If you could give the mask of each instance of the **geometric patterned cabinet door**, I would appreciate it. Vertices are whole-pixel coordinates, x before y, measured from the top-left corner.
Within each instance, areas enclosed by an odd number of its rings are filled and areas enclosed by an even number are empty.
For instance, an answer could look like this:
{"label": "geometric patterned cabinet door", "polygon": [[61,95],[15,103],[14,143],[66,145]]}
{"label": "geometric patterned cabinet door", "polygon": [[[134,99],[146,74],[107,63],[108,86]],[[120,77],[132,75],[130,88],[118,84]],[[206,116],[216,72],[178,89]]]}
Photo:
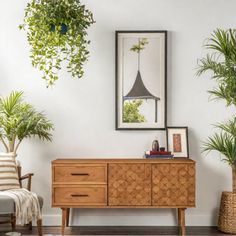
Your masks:
{"label": "geometric patterned cabinet door", "polygon": [[187,206],[191,207],[191,206],[195,207],[195,171],[194,164],[170,164],[164,163],[162,164],[152,164],[152,205],[159,206]]}
{"label": "geometric patterned cabinet door", "polygon": [[110,206],[151,206],[151,164],[141,164],[133,163],[131,164],[109,164],[108,171],[109,169],[108,176],[108,188],[109,198],[108,196]]}

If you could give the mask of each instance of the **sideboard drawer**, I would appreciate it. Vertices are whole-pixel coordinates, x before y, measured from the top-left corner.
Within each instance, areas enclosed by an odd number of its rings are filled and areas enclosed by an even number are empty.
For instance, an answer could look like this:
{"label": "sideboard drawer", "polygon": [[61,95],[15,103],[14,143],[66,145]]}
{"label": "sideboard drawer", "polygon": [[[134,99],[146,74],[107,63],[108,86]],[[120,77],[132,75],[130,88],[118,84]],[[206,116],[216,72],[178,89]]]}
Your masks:
{"label": "sideboard drawer", "polygon": [[66,183],[70,184],[74,183],[79,184],[105,184],[107,180],[107,169],[106,164],[92,165],[94,164],[88,165],[90,164],[80,164],[79,166],[73,165],[75,166],[55,166],[54,169],[54,174],[53,179],[55,183]]}
{"label": "sideboard drawer", "polygon": [[79,206],[80,205],[82,206],[87,205],[91,206],[96,205],[107,205],[107,193],[106,186],[105,186],[100,185],[96,186],[92,185],[94,186],[89,186],[83,187],[85,186],[61,187],[54,187],[54,195],[53,197],[54,205],[71,205],[71,206],[75,205]]}

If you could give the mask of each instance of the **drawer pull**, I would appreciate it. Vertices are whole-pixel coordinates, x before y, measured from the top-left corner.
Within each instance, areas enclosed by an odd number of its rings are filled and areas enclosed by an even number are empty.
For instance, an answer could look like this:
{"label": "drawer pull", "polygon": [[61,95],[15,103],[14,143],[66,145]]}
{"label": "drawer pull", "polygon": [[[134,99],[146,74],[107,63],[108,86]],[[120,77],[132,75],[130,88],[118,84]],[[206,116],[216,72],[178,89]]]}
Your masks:
{"label": "drawer pull", "polygon": [[88,197],[90,195],[86,194],[71,194],[71,197]]}
{"label": "drawer pull", "polygon": [[86,173],[71,173],[72,176],[88,176],[90,174]]}

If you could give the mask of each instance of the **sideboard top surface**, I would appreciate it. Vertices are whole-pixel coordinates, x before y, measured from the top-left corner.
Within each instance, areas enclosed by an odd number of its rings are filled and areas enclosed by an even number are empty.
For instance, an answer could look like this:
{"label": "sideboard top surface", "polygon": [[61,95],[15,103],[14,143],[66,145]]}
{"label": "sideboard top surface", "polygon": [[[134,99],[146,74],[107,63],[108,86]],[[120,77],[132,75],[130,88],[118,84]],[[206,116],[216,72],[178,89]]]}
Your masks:
{"label": "sideboard top surface", "polygon": [[52,164],[64,164],[83,163],[195,163],[195,161],[191,159],[178,157],[179,158],[168,159],[152,158],[148,159],[144,158],[67,158],[69,159],[64,158],[60,158],[52,161]]}

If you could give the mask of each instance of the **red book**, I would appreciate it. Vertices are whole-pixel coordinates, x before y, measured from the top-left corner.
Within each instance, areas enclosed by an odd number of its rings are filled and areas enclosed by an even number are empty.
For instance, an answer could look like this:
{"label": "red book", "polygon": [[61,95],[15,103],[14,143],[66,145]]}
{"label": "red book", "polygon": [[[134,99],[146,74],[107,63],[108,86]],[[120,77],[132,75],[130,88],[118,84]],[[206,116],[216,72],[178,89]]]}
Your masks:
{"label": "red book", "polygon": [[150,151],[150,155],[171,155],[171,152],[167,151]]}

